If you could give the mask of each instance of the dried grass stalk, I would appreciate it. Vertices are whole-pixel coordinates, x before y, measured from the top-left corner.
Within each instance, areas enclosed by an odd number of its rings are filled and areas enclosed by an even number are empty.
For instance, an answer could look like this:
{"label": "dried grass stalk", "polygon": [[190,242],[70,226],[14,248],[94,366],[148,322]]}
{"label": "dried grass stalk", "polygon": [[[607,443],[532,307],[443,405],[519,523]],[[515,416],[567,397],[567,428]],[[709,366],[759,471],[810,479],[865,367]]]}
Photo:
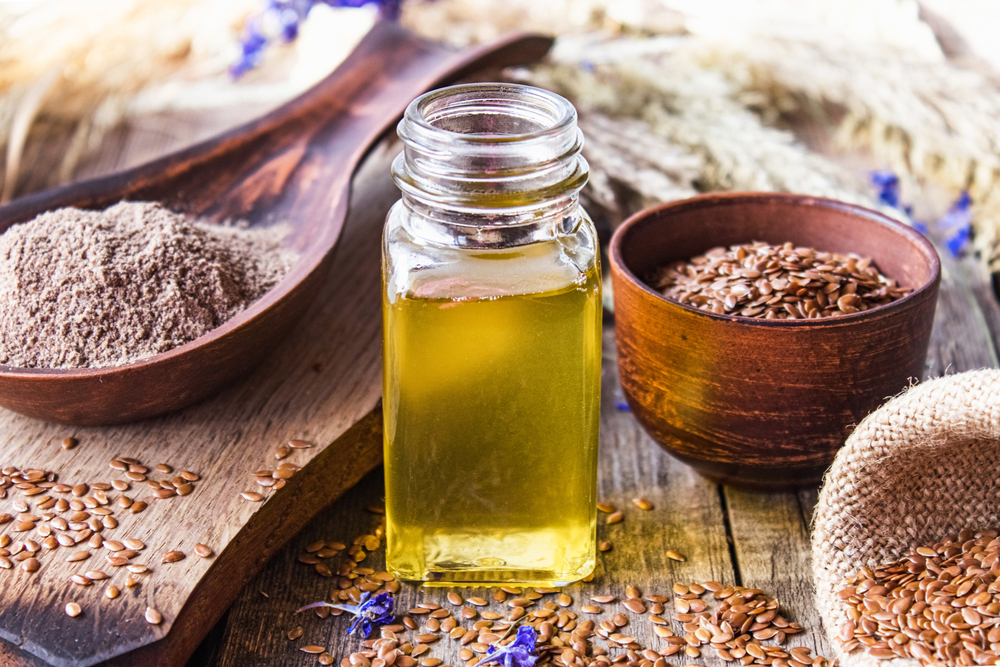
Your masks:
{"label": "dried grass stalk", "polygon": [[759,93],[774,108],[799,108],[814,112],[832,104],[846,111],[835,132],[841,146],[865,149],[898,173],[944,186],[954,192],[967,188],[973,197],[978,247],[992,256],[993,270],[1000,270],[1000,151],[1000,89],[991,74],[872,45],[817,43],[779,39],[740,41],[712,47],[702,62],[724,74],[744,91]]}
{"label": "dried grass stalk", "polygon": [[[656,138],[703,159],[701,173],[688,179],[702,190],[739,190],[790,191],[873,205],[865,179],[801,145],[791,133],[768,127],[738,99],[738,90],[719,74],[705,69],[688,52],[689,38],[679,38],[636,56],[635,40],[620,40],[602,46],[602,60],[595,65],[563,53],[563,59],[537,68],[525,75],[529,81],[565,94],[587,113],[597,112],[618,118],[638,118],[646,123]],[[657,147],[638,144],[634,152],[646,152],[647,160]]]}

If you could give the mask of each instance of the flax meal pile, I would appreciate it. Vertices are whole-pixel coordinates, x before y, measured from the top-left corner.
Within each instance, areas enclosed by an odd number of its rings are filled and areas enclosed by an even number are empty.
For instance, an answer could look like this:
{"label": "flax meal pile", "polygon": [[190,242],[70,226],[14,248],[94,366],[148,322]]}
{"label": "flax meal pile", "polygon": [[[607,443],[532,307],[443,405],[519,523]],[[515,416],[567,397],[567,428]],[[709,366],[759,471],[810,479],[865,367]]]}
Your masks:
{"label": "flax meal pile", "polygon": [[297,254],[281,247],[281,229],[258,230],[212,224],[169,211],[156,203],[122,202],[102,212],[68,208],[47,212],[26,223],[11,227],[0,240],[0,363],[26,368],[71,368],[117,366],[161,353],[193,340],[235,316],[276,284],[294,263]]}

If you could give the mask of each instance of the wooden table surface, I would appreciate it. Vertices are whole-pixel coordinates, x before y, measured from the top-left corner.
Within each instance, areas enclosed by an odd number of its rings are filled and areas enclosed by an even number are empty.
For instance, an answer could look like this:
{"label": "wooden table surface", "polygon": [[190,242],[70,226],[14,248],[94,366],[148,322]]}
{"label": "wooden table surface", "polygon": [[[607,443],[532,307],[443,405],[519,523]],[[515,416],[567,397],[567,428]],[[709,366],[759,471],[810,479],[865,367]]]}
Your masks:
{"label": "wooden table surface", "polygon": [[[595,580],[566,588],[577,613],[593,594],[610,593],[623,600],[625,585],[636,585],[645,593],[669,595],[673,584],[711,580],[759,588],[778,598],[790,619],[802,623],[806,632],[788,639],[788,646],[807,646],[822,655],[833,656],[813,605],[809,550],[810,521],[818,490],[814,487],[794,493],[766,494],[741,491],[708,482],[658,448],[627,411],[622,411],[615,359],[612,321],[605,324],[601,423],[599,497],[623,510],[624,522],[605,526],[604,515],[599,516],[598,539],[612,541],[613,549],[600,554]],[[338,662],[359,648],[360,640],[347,636],[348,617],[320,618],[311,611],[296,615],[296,608],[328,597],[337,580],[319,576],[312,567],[298,562],[298,556],[316,539],[349,543],[357,536],[373,533],[380,517],[365,508],[382,505],[382,471],[379,467],[296,536],[247,587],[188,663],[188,667],[239,667],[317,664],[317,657],[300,651],[305,644],[325,646]],[[973,257],[957,261],[942,254],[944,274],[926,377],[997,365],[1000,346],[1000,308],[987,277]],[[204,137],[262,110],[243,109],[229,113],[191,114],[155,119],[108,138],[105,149],[78,174],[82,178],[128,166]],[[653,634],[648,615],[636,615],[615,603],[595,619],[601,621],[622,610],[629,618],[628,630],[644,647],[663,648],[663,642]],[[406,610],[421,602],[434,602],[457,612],[445,599],[447,589],[424,589],[404,584],[397,597],[398,609]],[[456,642],[445,637],[429,652],[447,665],[462,666]],[[45,155],[38,155],[21,192],[45,186]],[[708,655],[698,658],[670,657],[668,664],[722,666],[722,661]],[[491,599],[492,590],[462,589],[463,596],[481,595],[491,602],[485,609],[500,611],[507,607]],[[377,571],[384,567],[382,548],[370,553],[363,564]],[[630,500],[641,496],[653,502],[651,511],[640,510]],[[305,631],[298,640],[289,640],[286,633],[298,625]],[[558,477],[539,477],[538,484],[559,484]],[[668,549],[685,555],[684,563],[669,558]],[[422,628],[425,617],[415,617]]]}

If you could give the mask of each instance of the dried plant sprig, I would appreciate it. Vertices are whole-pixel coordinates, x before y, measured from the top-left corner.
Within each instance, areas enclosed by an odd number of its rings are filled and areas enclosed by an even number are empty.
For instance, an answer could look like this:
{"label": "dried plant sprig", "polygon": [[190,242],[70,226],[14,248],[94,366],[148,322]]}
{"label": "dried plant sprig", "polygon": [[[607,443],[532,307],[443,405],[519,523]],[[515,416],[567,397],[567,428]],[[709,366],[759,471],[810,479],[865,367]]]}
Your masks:
{"label": "dried plant sprig", "polygon": [[376,626],[389,624],[394,621],[393,609],[394,605],[394,599],[390,593],[382,592],[372,597],[370,593],[366,593],[362,596],[359,605],[349,605],[320,601],[306,605],[298,609],[297,613],[314,608],[327,607],[344,611],[354,615],[355,619],[349,629],[349,634],[359,633],[366,638],[370,636]]}

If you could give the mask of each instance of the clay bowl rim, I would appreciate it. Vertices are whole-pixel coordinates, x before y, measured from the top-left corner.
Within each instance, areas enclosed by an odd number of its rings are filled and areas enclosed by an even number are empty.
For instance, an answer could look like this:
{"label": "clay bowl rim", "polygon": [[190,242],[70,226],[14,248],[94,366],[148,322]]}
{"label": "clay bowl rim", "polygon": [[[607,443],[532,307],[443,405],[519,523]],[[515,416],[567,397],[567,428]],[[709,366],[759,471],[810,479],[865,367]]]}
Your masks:
{"label": "clay bowl rim", "polygon": [[[243,327],[286,299],[317,271],[336,248],[342,234],[342,225],[325,224],[315,240],[307,249],[297,252],[298,256],[286,274],[267,291],[260,295],[244,309],[220,325],[209,330],[197,338],[161,353],[119,365],[79,368],[33,368],[0,364],[0,378],[12,378],[35,379],[47,377],[58,379],[90,378],[117,375],[156,364],[161,364],[196,349],[208,346],[227,337],[232,332]],[[288,243],[301,237],[302,233],[293,229],[280,241],[284,249],[295,249]],[[249,225],[250,229],[262,231],[271,228],[271,224],[254,222]],[[221,221],[195,214],[191,217],[213,224],[225,224]],[[111,174],[115,178],[130,174],[146,166],[142,166]],[[177,209],[169,203],[156,200],[152,202],[158,204],[175,213]],[[103,180],[108,177],[93,180]]]}
{"label": "clay bowl rim", "polygon": [[[928,239],[914,229],[876,210],[830,198],[788,193],[754,192],[735,192],[731,193],[710,193],[656,205],[642,210],[627,218],[615,231],[609,244],[608,255],[613,271],[669,307],[676,307],[695,314],[719,321],[749,326],[801,329],[844,326],[897,310],[903,310],[939,283],[941,276],[941,262],[936,250]],[[633,273],[622,257],[621,249],[625,236],[632,228],[662,220],[673,212],[691,208],[722,207],[748,200],[754,202],[773,201],[783,206],[818,207],[830,208],[865,218],[894,232],[914,243],[928,266],[930,274],[928,280],[905,296],[892,302],[847,315],[810,319],[776,319],[772,320],[735,315],[719,314],[690,306],[664,296]]]}

